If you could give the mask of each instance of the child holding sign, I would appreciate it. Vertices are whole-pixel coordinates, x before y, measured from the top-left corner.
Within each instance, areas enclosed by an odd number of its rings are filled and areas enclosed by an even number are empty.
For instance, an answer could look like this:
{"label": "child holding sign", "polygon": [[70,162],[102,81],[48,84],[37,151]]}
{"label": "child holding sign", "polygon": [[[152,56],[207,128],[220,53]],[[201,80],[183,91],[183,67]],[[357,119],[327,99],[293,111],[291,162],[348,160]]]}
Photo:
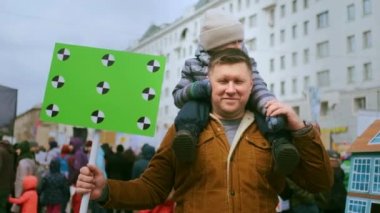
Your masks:
{"label": "child holding sign", "polygon": [[[232,17],[225,15],[222,11],[214,10],[210,10],[205,14],[201,24],[200,41],[200,45],[196,53],[194,58],[186,60],[182,73],[182,77],[172,93],[177,107],[181,108],[175,120],[175,124],[177,132],[172,147],[175,153],[177,159],[183,162],[192,162],[194,159],[199,135],[207,123],[210,109],[210,85],[207,76],[209,59],[212,54],[220,50],[228,48],[237,48],[242,49],[247,52],[243,44],[244,34],[244,30],[242,24],[237,20]],[[256,112],[255,117],[261,131],[272,144],[272,151],[275,162],[275,170],[281,173],[286,174],[291,173],[298,163],[299,159],[298,151],[290,141],[289,132],[283,129],[287,121],[282,117],[265,117],[266,110],[265,106],[267,101],[275,99],[274,95],[267,89],[266,84],[256,69],[256,63],[252,57],[253,79],[254,83],[250,99],[249,110]],[[232,137],[228,142],[232,144]]]}

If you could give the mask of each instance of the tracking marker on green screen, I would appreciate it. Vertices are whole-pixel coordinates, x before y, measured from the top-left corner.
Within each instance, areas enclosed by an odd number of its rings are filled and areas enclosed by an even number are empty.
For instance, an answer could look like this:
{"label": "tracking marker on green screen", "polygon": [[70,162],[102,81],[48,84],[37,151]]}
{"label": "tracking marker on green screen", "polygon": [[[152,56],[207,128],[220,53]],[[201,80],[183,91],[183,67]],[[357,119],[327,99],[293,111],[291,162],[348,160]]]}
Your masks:
{"label": "tracking marker on green screen", "polygon": [[60,123],[133,134],[149,136],[154,136],[156,123],[165,64],[165,57],[149,55],[73,45],[58,43],[55,46],[49,76],[47,81],[45,95],[40,116],[43,121]]}

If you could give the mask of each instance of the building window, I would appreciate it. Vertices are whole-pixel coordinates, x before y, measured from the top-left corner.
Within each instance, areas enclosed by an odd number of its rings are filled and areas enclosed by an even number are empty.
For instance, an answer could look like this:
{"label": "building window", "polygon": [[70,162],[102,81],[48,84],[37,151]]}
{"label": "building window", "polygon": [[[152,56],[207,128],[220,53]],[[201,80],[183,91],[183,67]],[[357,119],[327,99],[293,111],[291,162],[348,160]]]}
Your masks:
{"label": "building window", "polygon": [[320,115],[323,116],[327,116],[328,112],[328,101],[322,101],[320,104]]}
{"label": "building window", "polygon": [[275,38],[275,37],[274,33],[271,33],[270,36],[270,46],[274,46]]}
{"label": "building window", "polygon": [[274,93],[274,84],[272,84],[274,83],[270,84],[269,89],[271,92],[272,93]]}
{"label": "building window", "polygon": [[186,50],[185,46],[182,50],[182,57],[185,58],[186,56]]}
{"label": "building window", "polygon": [[370,63],[365,63],[363,66],[363,79],[364,81],[368,81],[372,80],[372,63],[368,62]]}
{"label": "building window", "polygon": [[250,0],[246,0],[246,7],[248,8],[250,5]]}
{"label": "building window", "polygon": [[[373,169],[373,173],[372,178],[373,176],[372,187],[372,192],[378,194],[380,194],[380,158],[375,158],[374,161]],[[370,144],[380,144],[380,134],[379,132],[370,142]]]}
{"label": "building window", "polygon": [[355,66],[349,66],[347,69],[347,83],[350,84],[354,83],[355,79]]}
{"label": "building window", "polygon": [[286,9],[285,5],[281,5],[280,8],[280,16],[281,18],[285,17],[286,13]]}
{"label": "building window", "polygon": [[309,6],[309,0],[303,0],[303,5],[304,9],[307,9]]}
{"label": "building window", "polygon": [[308,91],[308,89],[310,85],[310,77],[308,76],[304,76],[303,83],[304,88],[303,86],[304,91]]}
{"label": "building window", "polygon": [[241,11],[241,7],[242,3],[241,0],[238,0],[238,11]]}
{"label": "building window", "polygon": [[348,208],[347,212],[353,213],[354,212],[368,212],[366,211],[367,201],[365,200],[360,199],[356,199],[349,197],[351,198],[348,198]]}
{"label": "building window", "polygon": [[292,3],[292,12],[295,13],[297,12],[297,0],[293,0]]}
{"label": "building window", "polygon": [[285,91],[286,93],[285,88],[285,81],[281,81],[280,86],[280,93],[281,95],[285,95]]}
{"label": "building window", "polygon": [[283,28],[280,32],[280,41],[281,43],[285,42],[285,31]]}
{"label": "building window", "polygon": [[309,27],[309,21],[304,21],[303,26],[303,32],[305,36],[308,35]]}
{"label": "building window", "polygon": [[328,11],[327,11],[317,14],[317,28],[319,29],[328,27],[328,21],[329,23],[328,15]]}
{"label": "building window", "polygon": [[371,0],[363,0],[363,14],[364,16],[367,15],[371,14]]}
{"label": "building window", "polygon": [[299,117],[300,114],[300,107],[298,106],[294,106],[292,107],[295,112]]}
{"label": "building window", "polygon": [[325,70],[317,72],[317,85],[320,87],[325,87],[330,86],[329,70]]}
{"label": "building window", "polygon": [[309,62],[309,49],[307,48],[308,49],[304,49],[303,52],[303,60],[304,64],[308,64]]}
{"label": "building window", "polygon": [[274,93],[275,87],[275,86],[272,82],[270,85],[270,89],[271,93]]}
{"label": "building window", "polygon": [[244,27],[245,23],[245,18],[243,17],[239,19],[239,21]]}
{"label": "building window", "polygon": [[193,45],[189,46],[189,55],[192,56],[193,54],[193,46],[191,46]]}
{"label": "building window", "polygon": [[268,18],[268,24],[270,27],[274,27],[275,23],[275,14],[274,7],[269,8],[267,11],[269,20]]}
{"label": "building window", "polygon": [[196,22],[194,22],[194,26],[193,35],[195,38],[198,34],[198,23]]}
{"label": "building window", "polygon": [[371,159],[369,158],[355,158],[352,163],[353,163],[351,167],[352,175],[352,179],[350,188],[354,191],[361,192],[369,192],[370,171]]}
{"label": "building window", "polygon": [[181,39],[180,37],[181,41],[185,40],[187,35],[188,30],[186,27],[181,33]]}
{"label": "building window", "polygon": [[297,52],[293,52],[292,55],[292,66],[297,66],[297,60],[298,56]]}
{"label": "building window", "polygon": [[[380,144],[380,133],[377,133],[375,137],[374,137],[368,142],[371,144]],[[380,159],[376,159],[378,160],[375,160],[375,165],[376,163],[379,167],[380,165]],[[378,175],[380,175],[380,170],[377,171]],[[379,180],[376,182],[380,184],[380,180]],[[378,189],[379,191],[380,189],[380,188]]]}
{"label": "building window", "polygon": [[293,25],[292,28],[292,38],[295,39],[297,38],[297,25]]}
{"label": "building window", "polygon": [[257,43],[256,38],[251,38],[253,39],[248,40],[246,43],[249,50],[254,51],[257,49]]}
{"label": "building window", "polygon": [[164,109],[165,115],[168,115],[169,113],[169,106],[167,105],[165,105]]}
{"label": "building window", "polygon": [[274,72],[275,68],[275,63],[274,65],[275,62],[273,58],[271,59],[270,60],[270,71],[273,72]]}
{"label": "building window", "polygon": [[317,58],[324,58],[328,56],[329,56],[329,43],[328,41],[324,41],[324,42],[317,43]]}
{"label": "building window", "polygon": [[253,16],[252,14],[249,18],[249,27],[252,28],[256,27],[257,25],[257,16],[255,13]]}
{"label": "building window", "polygon": [[347,21],[354,21],[355,19],[355,8],[354,4],[351,4],[347,6]]}
{"label": "building window", "polygon": [[170,92],[169,88],[165,88],[165,97],[169,97],[170,96]]}
{"label": "building window", "polygon": [[232,14],[233,10],[233,4],[231,2],[229,5],[229,10]]}
{"label": "building window", "polygon": [[282,70],[285,69],[285,56],[281,56],[280,59],[280,67]]}
{"label": "building window", "polygon": [[166,70],[165,77],[167,81],[170,77],[170,70]]}
{"label": "building window", "polygon": [[371,31],[366,31],[364,32],[363,33],[363,49],[366,49],[372,47],[372,36]]}
{"label": "building window", "polygon": [[350,53],[355,51],[355,36],[353,35],[349,36],[347,38],[347,52]]}
{"label": "building window", "polygon": [[297,93],[297,80],[298,79],[294,78],[292,80],[292,93],[295,94]]}
{"label": "building window", "polygon": [[363,110],[366,109],[366,98],[364,97],[357,97],[359,98],[354,98],[354,110],[355,112],[359,110]]}

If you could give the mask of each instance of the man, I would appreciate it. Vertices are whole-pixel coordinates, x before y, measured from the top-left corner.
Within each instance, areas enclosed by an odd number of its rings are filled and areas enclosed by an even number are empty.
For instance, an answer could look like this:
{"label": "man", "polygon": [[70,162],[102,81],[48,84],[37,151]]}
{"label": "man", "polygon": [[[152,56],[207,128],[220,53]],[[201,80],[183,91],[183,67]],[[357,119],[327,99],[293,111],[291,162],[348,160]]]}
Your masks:
{"label": "man", "polygon": [[[211,85],[211,101],[212,111],[209,122],[201,134],[195,160],[192,164],[180,163],[171,149],[171,144],[175,135],[175,130],[173,125],[168,131],[160,147],[152,159],[147,169],[140,178],[130,181],[124,181],[106,180],[95,166],[88,166],[81,169],[77,184],[77,193],[91,192],[91,199],[96,199],[106,207],[139,209],[150,208],[164,201],[173,187],[174,193],[173,199],[176,203],[176,212],[274,212],[278,201],[277,196],[283,189],[285,185],[285,177],[274,173],[270,144],[259,131],[255,122],[253,113],[245,110],[252,86],[250,58],[239,49],[224,49],[211,57],[209,67],[209,77]],[[329,158],[321,142],[319,135],[312,125],[306,125],[299,118],[291,107],[277,101],[267,103],[267,116],[285,115],[288,121],[288,128],[293,131],[294,144],[298,149],[302,160],[298,166],[291,175],[292,180],[307,190],[314,192],[326,190],[332,185],[332,172],[329,162]]]}
{"label": "man", "polygon": [[330,158],[330,163],[333,170],[334,184],[329,191],[323,193],[319,193],[319,201],[320,207],[324,213],[345,213],[345,208],[347,193],[344,183],[344,177],[345,175],[343,169],[339,166],[341,166],[341,157],[339,153],[333,150],[327,150],[328,154]]}
{"label": "man", "polygon": [[15,153],[11,144],[6,140],[0,140],[0,194],[0,213],[2,213],[9,212],[7,204],[8,202],[7,200],[9,196],[12,192],[13,186],[15,179],[14,180],[15,170],[15,166],[14,162],[15,157]]}

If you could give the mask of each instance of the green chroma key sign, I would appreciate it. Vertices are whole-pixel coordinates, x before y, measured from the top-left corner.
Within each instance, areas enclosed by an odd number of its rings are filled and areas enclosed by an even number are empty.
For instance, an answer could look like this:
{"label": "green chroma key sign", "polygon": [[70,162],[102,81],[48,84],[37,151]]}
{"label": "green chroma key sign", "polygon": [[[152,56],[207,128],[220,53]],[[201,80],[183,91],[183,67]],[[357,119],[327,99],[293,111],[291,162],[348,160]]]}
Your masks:
{"label": "green chroma key sign", "polygon": [[165,68],[165,58],[161,56],[146,55],[127,52],[56,43],[54,51],[49,76],[47,81],[45,95],[40,116],[41,120],[98,129],[108,130],[148,136],[154,136],[163,76]]}

